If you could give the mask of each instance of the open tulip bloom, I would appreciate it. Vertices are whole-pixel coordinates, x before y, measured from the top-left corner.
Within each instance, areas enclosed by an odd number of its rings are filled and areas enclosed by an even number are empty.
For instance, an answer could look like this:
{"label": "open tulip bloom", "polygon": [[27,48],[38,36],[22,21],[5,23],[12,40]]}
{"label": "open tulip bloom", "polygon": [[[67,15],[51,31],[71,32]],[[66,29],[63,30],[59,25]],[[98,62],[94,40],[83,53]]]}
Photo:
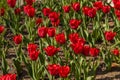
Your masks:
{"label": "open tulip bloom", "polygon": [[[101,60],[105,66],[107,71],[111,69],[113,62],[120,65],[120,7],[120,0],[112,0],[113,5],[102,0],[93,0],[89,1],[85,0],[49,0],[51,1],[45,0],[22,0],[22,4],[20,0],[2,0],[0,3],[0,57],[1,63],[0,68],[1,66],[0,72],[2,71],[3,75],[0,76],[0,80],[21,80],[25,78],[20,74],[24,74],[24,70],[26,70],[28,76],[29,74],[29,79],[34,80],[42,80],[46,79],[51,80],[73,80],[71,79],[80,80],[95,80],[97,70],[101,64]],[[9,64],[8,58],[12,53],[15,57],[10,58],[10,62],[14,63]],[[16,71],[10,71],[14,69]]]}

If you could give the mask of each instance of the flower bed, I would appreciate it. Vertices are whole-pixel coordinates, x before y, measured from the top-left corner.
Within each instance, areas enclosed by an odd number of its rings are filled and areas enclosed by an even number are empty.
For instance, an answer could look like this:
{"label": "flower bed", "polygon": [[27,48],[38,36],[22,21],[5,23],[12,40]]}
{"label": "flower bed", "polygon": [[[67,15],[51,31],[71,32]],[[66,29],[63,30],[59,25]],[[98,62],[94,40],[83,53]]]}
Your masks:
{"label": "flower bed", "polygon": [[[49,0],[42,0],[38,1],[32,0],[24,0],[23,5],[19,2],[20,0],[16,4],[16,0],[3,0],[0,4],[0,47],[1,70],[3,74],[0,79],[5,80],[16,80],[16,79],[20,80],[24,79],[24,74],[27,75],[30,79],[35,80],[45,79],[52,80],[58,79],[62,80],[68,80],[72,79],[79,80],[95,80],[96,75],[102,70],[101,65],[104,65],[105,71],[110,71],[114,64],[119,68],[120,60],[120,55],[119,51],[120,37],[119,38],[120,32],[120,21],[119,23],[120,17],[120,1],[113,0],[114,7],[109,3],[105,1],[99,1],[93,0],[89,1],[85,0],[55,0],[47,1]],[[10,57],[11,53],[14,56]],[[11,73],[11,69],[13,69],[12,71]]]}

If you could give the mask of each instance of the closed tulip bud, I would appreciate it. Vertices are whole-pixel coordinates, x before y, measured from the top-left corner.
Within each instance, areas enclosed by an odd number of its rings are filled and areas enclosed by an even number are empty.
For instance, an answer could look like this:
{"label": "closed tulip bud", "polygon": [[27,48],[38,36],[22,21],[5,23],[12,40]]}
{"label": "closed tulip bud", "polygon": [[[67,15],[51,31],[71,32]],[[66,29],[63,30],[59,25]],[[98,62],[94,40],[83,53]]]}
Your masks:
{"label": "closed tulip bud", "polygon": [[120,56],[118,55],[120,54],[118,49],[117,48],[113,50],[112,49],[112,53],[116,56]]}
{"label": "closed tulip bud", "polygon": [[20,44],[22,41],[22,35],[20,34],[16,35],[13,37],[14,44],[15,43],[16,44]]}
{"label": "closed tulip bud", "polygon": [[65,38],[65,34],[63,33],[59,33],[61,34],[57,34],[55,37],[57,43],[61,44],[65,44],[66,40]]}
{"label": "closed tulip bud", "polygon": [[25,0],[27,4],[27,5],[31,5],[36,1],[34,0]]}
{"label": "closed tulip bud", "polygon": [[116,32],[108,31],[106,31],[104,35],[105,35],[105,39],[109,41],[113,40],[116,35]]}
{"label": "closed tulip bud", "polygon": [[57,21],[51,21],[52,26],[53,26],[57,27],[60,23],[60,19],[55,20]]}
{"label": "closed tulip bud", "polygon": [[82,53],[83,49],[83,43],[79,42],[75,43],[73,43],[72,42],[71,47],[75,54],[79,54]]}
{"label": "closed tulip bud", "polygon": [[36,25],[38,25],[42,23],[42,21],[43,23],[42,18],[37,18],[36,21]]}
{"label": "closed tulip bud", "polygon": [[110,11],[110,6],[103,6],[102,9],[103,13],[109,13]]}
{"label": "closed tulip bud", "polygon": [[90,56],[94,57],[98,56],[99,52],[100,52],[98,48],[90,48],[89,55],[90,53]]}
{"label": "closed tulip bud", "polygon": [[69,13],[70,9],[70,6],[66,6],[68,5],[62,7],[65,13]]}
{"label": "closed tulip bud", "polygon": [[90,47],[89,45],[85,45],[83,48],[83,53],[82,51],[83,55],[88,56],[89,55]]}
{"label": "closed tulip bud", "polygon": [[29,5],[25,5],[27,6],[24,6],[24,13],[28,15],[26,16],[33,17],[35,14],[35,8]]}
{"label": "closed tulip bud", "polygon": [[16,15],[19,15],[21,11],[21,9],[20,8],[16,8],[14,11]]}
{"label": "closed tulip bud", "polygon": [[5,12],[5,9],[4,8],[0,8],[0,16],[4,16]]}
{"label": "closed tulip bud", "polygon": [[88,15],[90,18],[94,18],[96,15],[96,10],[94,8],[90,8],[88,11]]}
{"label": "closed tulip bud", "polygon": [[38,50],[36,50],[29,53],[29,55],[30,59],[34,61],[36,61],[37,60],[40,53],[40,51]]}
{"label": "closed tulip bud", "polygon": [[76,2],[72,3],[72,6],[73,10],[77,12],[80,11],[80,3],[79,2]]}
{"label": "closed tulip bud", "polygon": [[69,22],[70,28],[75,29],[77,29],[79,25],[80,25],[82,21],[80,20],[75,19],[71,19]]}
{"label": "closed tulip bud", "polygon": [[60,14],[56,12],[52,12],[49,14],[49,18],[51,22],[56,22],[59,18]]}
{"label": "closed tulip bud", "polygon": [[47,32],[49,37],[54,37],[55,35],[56,29],[52,27],[50,28],[48,28]]}
{"label": "closed tulip bud", "polygon": [[39,27],[37,33],[38,31],[38,35],[41,39],[42,38],[46,37],[47,33],[47,29],[48,31],[47,27],[42,26],[44,27]]}
{"label": "closed tulip bud", "polygon": [[77,43],[77,42],[79,38],[79,34],[77,33],[71,33],[70,35],[69,33],[69,38],[72,43]]}
{"label": "closed tulip bud", "polygon": [[70,72],[70,67],[68,66],[60,66],[59,71],[59,76],[63,78],[69,77],[68,76],[68,75]]}
{"label": "closed tulip bud", "polygon": [[93,6],[97,9],[95,10],[99,10],[102,9],[103,5],[102,1],[97,1],[93,3]]}
{"label": "closed tulip bud", "polygon": [[53,11],[49,8],[44,8],[43,7],[42,12],[44,16],[49,16],[49,14]]}
{"label": "closed tulip bud", "polygon": [[87,16],[91,18],[94,18],[96,15],[96,9],[95,8],[91,8],[91,7],[86,6],[82,8],[83,13]]}
{"label": "closed tulip bud", "polygon": [[37,44],[31,43],[29,43],[27,47],[28,52],[31,53],[32,51],[36,51],[38,47]]}
{"label": "closed tulip bud", "polygon": [[7,0],[8,5],[12,8],[14,8],[16,4],[16,0]]}
{"label": "closed tulip bud", "polygon": [[5,27],[1,25],[0,26],[0,35],[5,29]]}
{"label": "closed tulip bud", "polygon": [[52,75],[55,76],[56,76],[60,73],[58,71],[60,67],[60,65],[56,64],[49,64],[47,67],[48,72]]}

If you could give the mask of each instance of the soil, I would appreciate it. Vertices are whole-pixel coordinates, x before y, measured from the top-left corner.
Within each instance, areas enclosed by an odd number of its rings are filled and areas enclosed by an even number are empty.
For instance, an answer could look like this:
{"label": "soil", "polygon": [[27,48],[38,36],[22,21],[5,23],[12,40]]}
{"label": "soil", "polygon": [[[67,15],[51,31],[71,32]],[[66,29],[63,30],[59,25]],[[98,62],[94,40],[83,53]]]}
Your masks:
{"label": "soil", "polygon": [[104,68],[104,63],[103,66],[99,67],[99,68],[96,73],[97,75],[96,76],[96,80],[120,80],[120,68],[118,64],[114,63],[113,62],[112,67],[110,71],[106,71],[105,66]]}

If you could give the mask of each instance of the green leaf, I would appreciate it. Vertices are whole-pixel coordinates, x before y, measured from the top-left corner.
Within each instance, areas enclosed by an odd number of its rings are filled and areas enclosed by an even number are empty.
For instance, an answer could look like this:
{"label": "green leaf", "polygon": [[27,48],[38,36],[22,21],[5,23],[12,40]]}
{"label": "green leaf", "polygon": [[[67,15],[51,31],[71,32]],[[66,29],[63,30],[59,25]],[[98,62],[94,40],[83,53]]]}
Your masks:
{"label": "green leaf", "polygon": [[8,63],[7,62],[4,56],[2,58],[2,66],[3,74],[7,74],[9,69]]}
{"label": "green leaf", "polygon": [[15,65],[18,75],[21,73],[22,69],[21,64],[20,66],[21,62],[17,59],[13,59],[14,67]]}
{"label": "green leaf", "polygon": [[28,71],[29,75],[33,78],[32,65],[29,63],[28,62],[25,56],[23,54],[22,56],[22,60],[23,60]]}

